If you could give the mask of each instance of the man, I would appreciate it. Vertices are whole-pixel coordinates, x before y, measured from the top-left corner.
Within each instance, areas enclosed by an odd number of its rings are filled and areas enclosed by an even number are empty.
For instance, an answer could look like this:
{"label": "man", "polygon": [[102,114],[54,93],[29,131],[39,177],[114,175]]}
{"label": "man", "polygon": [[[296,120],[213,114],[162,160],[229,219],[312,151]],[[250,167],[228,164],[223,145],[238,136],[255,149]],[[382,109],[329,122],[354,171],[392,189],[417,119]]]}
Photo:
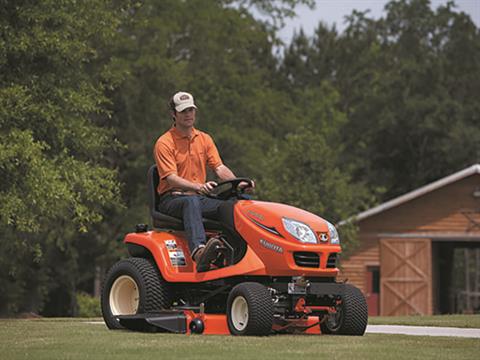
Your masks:
{"label": "man", "polygon": [[202,217],[215,219],[221,200],[214,199],[204,196],[217,185],[215,181],[206,181],[206,166],[210,167],[222,182],[236,177],[230,169],[223,164],[212,138],[207,134],[195,128],[197,106],[195,105],[193,96],[186,92],[177,92],[170,100],[169,106],[174,123],[172,127],[157,140],[154,150],[154,156],[160,178],[160,182],[157,190],[160,195],[159,211],[175,217],[182,218],[192,257],[197,265],[197,271],[203,271],[208,270],[210,261],[214,260],[211,249],[221,246],[221,241],[212,237],[207,243]]}

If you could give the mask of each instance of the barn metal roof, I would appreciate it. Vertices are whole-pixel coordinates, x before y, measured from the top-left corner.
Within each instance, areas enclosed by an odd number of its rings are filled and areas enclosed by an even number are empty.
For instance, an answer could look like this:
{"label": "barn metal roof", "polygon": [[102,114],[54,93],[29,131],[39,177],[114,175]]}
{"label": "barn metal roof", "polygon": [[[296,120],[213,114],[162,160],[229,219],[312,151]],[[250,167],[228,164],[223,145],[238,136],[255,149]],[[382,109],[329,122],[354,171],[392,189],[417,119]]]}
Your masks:
{"label": "barn metal roof", "polygon": [[393,199],[370,209],[360,213],[347,220],[342,221],[338,224],[341,225],[349,221],[360,221],[367,218],[402,204],[426,194],[440,188],[469,176],[476,174],[480,174],[480,164],[476,164],[431,183]]}

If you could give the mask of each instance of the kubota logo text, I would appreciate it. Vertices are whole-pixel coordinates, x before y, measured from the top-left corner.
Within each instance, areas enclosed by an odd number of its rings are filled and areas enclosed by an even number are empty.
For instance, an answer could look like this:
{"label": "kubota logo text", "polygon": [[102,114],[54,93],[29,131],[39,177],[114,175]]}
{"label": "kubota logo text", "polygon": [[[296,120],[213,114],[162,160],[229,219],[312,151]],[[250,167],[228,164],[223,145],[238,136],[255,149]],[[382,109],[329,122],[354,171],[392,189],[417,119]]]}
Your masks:
{"label": "kubota logo text", "polygon": [[260,244],[266,248],[270,250],[272,250],[279,253],[283,253],[283,248],[277,245],[271,243],[263,239],[260,239]]}

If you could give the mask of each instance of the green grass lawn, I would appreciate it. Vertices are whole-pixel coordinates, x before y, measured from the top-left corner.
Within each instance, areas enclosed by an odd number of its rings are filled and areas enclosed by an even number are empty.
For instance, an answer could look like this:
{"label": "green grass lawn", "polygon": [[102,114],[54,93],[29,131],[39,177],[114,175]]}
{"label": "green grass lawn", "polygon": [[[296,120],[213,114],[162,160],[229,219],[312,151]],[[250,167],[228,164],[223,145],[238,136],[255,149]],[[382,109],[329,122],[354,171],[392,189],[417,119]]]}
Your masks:
{"label": "green grass lawn", "polygon": [[434,359],[478,359],[480,352],[480,339],[394,335],[368,334],[362,337],[302,335],[278,335],[267,337],[245,337],[198,335],[151,334],[122,331],[110,331],[102,324],[92,324],[85,320],[71,319],[42,319],[38,320],[0,320],[0,356],[1,360],[18,359],[171,359],[297,359]]}

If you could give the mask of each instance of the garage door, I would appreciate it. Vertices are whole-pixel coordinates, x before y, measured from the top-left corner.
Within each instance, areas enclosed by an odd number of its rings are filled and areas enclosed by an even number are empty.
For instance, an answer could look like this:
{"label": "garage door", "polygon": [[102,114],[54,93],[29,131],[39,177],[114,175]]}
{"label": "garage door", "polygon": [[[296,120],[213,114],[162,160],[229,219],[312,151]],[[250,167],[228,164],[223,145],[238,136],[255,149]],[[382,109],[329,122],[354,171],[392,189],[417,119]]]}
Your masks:
{"label": "garage door", "polygon": [[432,314],[431,261],[431,239],[383,239],[380,241],[381,285],[381,290],[380,309],[381,315],[389,316],[412,315],[427,315]]}

